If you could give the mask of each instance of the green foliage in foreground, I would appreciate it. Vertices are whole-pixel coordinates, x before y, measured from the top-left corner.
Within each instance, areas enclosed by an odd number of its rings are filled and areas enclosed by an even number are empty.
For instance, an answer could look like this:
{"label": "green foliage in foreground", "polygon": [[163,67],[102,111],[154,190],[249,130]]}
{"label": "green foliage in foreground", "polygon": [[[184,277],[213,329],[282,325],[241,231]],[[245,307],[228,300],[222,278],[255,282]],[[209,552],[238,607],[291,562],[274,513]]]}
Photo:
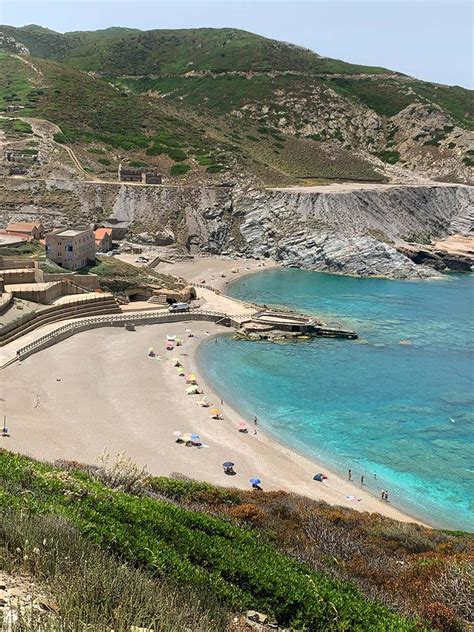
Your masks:
{"label": "green foliage in foreground", "polygon": [[108,488],[81,472],[60,470],[3,451],[0,455],[0,510],[11,508],[42,515],[53,514],[70,519],[90,541],[104,549],[177,585],[212,592],[230,608],[238,611],[252,607],[276,617],[279,623],[304,630],[370,630],[399,632],[421,630],[418,624],[395,614],[382,605],[367,601],[355,586],[347,582],[335,580],[279,552],[263,534],[245,529],[219,518],[182,508],[166,501],[134,496]]}

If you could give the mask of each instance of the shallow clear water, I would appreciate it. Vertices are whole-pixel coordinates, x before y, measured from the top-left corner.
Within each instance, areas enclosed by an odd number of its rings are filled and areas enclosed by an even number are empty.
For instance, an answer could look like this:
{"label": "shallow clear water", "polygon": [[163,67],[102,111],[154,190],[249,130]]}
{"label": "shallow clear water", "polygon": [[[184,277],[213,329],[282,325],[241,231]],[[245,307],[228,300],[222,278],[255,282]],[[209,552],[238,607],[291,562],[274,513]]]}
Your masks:
{"label": "shallow clear water", "polygon": [[[474,384],[473,355],[474,275],[450,275],[435,281],[395,281],[379,279],[359,279],[290,269],[264,272],[243,278],[230,286],[229,294],[238,298],[269,304],[286,305],[320,316],[328,323],[337,323],[356,330],[360,337],[359,341],[319,339],[307,342],[281,343],[238,341],[229,336],[220,338],[217,345],[211,340],[201,345],[198,360],[201,368],[225,400],[250,418],[256,413],[261,426],[292,447],[321,459],[333,469],[346,473],[350,467],[356,480],[362,473],[374,493],[387,488],[393,504],[435,525],[449,528],[473,530],[474,466]],[[400,340],[409,340],[411,345],[401,345]]]}

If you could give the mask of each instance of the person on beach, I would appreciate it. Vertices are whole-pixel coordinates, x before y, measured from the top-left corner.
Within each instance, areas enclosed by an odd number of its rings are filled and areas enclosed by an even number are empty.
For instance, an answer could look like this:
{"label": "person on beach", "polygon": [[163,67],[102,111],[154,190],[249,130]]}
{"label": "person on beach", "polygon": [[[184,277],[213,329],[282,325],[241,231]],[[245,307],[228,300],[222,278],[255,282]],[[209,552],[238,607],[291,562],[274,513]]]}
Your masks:
{"label": "person on beach", "polygon": [[352,479],[352,471],[350,468],[348,471],[348,480],[351,481]]}
{"label": "person on beach", "polygon": [[389,492],[385,491],[384,498],[385,501],[388,502],[389,502],[388,493]]}
{"label": "person on beach", "polygon": [[9,437],[9,429],[5,424],[2,429],[2,436],[5,437]]}
{"label": "person on beach", "polygon": [[382,489],[381,492],[381,500],[385,500],[385,490]]}
{"label": "person on beach", "polygon": [[364,476],[362,475],[360,479],[361,486],[362,485],[364,485]]}

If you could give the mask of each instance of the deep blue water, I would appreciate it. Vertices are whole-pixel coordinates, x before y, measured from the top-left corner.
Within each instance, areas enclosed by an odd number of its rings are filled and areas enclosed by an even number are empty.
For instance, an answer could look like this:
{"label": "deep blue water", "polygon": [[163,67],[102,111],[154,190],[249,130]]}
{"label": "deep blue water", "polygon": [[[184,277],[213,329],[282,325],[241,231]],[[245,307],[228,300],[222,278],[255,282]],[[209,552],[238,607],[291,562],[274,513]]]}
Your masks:
{"label": "deep blue water", "polygon": [[[356,330],[360,341],[321,339],[304,342],[277,343],[234,340],[231,336],[221,337],[217,345],[211,341],[201,344],[198,359],[201,368],[225,400],[249,418],[256,414],[262,427],[289,445],[310,456],[318,457],[330,467],[345,474],[351,467],[355,480],[363,473],[372,490],[388,489],[393,504],[437,526],[473,531],[474,465],[474,341],[474,275],[450,275],[435,281],[396,281],[380,279],[361,279],[288,269],[263,272],[243,278],[230,286],[229,294],[239,298],[269,304],[290,306]],[[409,340],[412,345],[401,345],[400,340]]]}

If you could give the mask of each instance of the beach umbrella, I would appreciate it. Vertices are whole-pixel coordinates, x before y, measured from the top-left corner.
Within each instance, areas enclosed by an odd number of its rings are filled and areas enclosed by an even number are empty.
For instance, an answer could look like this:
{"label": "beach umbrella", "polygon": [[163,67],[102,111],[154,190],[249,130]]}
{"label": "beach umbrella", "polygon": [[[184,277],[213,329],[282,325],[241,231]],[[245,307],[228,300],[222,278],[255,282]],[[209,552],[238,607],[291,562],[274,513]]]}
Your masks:
{"label": "beach umbrella", "polygon": [[186,328],[185,333],[190,334],[188,333],[192,333],[192,330],[191,329],[187,329]]}
{"label": "beach umbrella", "polygon": [[229,468],[234,466],[235,464],[233,462],[227,461],[228,462],[224,462],[223,465],[224,468]]}
{"label": "beach umbrella", "polygon": [[239,421],[238,424],[238,428],[242,430],[247,428],[248,427],[245,421]]}
{"label": "beach umbrella", "polygon": [[196,386],[191,386],[186,389],[186,393],[189,395],[194,394],[198,394],[198,390]]}
{"label": "beach umbrella", "polygon": [[253,478],[249,480],[252,485],[259,485],[261,484],[261,480],[257,478]]}
{"label": "beach umbrella", "polygon": [[182,432],[180,431],[174,431],[172,434],[177,437],[181,437],[182,436]]}
{"label": "beach umbrella", "polygon": [[221,411],[220,410],[216,408],[213,408],[209,411],[211,415],[220,415],[221,413]]}
{"label": "beach umbrella", "polygon": [[197,441],[200,440],[200,436],[197,434],[193,434],[192,433],[191,438],[193,441]]}

